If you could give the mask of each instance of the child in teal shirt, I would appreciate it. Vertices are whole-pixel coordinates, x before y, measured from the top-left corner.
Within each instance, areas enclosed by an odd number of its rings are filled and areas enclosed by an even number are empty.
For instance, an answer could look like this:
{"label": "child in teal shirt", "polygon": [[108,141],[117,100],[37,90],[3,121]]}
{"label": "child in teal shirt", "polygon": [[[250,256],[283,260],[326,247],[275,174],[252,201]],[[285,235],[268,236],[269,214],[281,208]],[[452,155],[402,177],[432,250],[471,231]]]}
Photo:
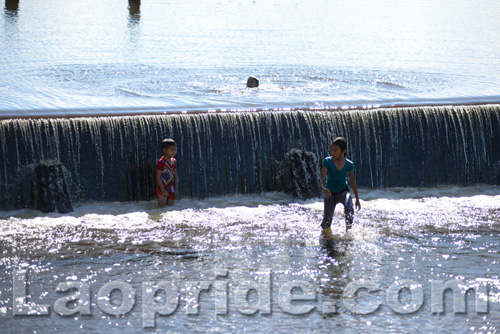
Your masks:
{"label": "child in teal shirt", "polygon": [[337,137],[330,146],[330,156],[324,159],[321,176],[321,187],[325,196],[324,201],[324,217],[321,226],[323,230],[322,234],[324,238],[331,238],[331,226],[335,208],[338,203],[343,204],[345,213],[346,229],[346,238],[349,238],[349,230],[351,229],[353,221],[354,209],[347,180],[347,176],[349,176],[350,184],[356,198],[355,206],[359,211],[361,207],[357,190],[357,186],[354,175],[354,163],[348,159],[345,158],[347,154],[347,142],[345,138],[341,137]]}

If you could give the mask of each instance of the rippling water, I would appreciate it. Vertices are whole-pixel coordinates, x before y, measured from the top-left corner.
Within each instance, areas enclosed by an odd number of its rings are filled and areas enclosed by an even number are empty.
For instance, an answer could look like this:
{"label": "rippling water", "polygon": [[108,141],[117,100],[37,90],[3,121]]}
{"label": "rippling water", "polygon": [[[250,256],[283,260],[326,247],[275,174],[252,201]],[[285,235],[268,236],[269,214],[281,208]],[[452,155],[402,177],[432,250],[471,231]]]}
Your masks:
{"label": "rippling water", "polygon": [[[6,5],[0,19],[2,62],[0,69],[0,117],[146,113],[218,110],[241,110],[295,108],[333,108],[346,107],[500,102],[500,26],[496,23],[500,13],[499,2],[488,0],[475,3],[466,0],[454,1],[324,1],[293,2],[284,0],[262,1],[226,1],[215,3],[200,1],[144,1],[139,5],[119,0],[106,1],[97,5],[89,0],[68,3],[60,0],[26,0],[17,5]],[[244,89],[246,79],[251,74],[262,81],[259,89]]]}
{"label": "rippling water", "polygon": [[[323,204],[319,199],[302,202],[281,193],[181,200],[167,210],[157,208],[155,202],[115,203],[78,203],[73,214],[43,214],[29,210],[0,212],[0,324],[4,333],[101,332],[278,332],[337,332],[358,333],[393,332],[424,333],[431,332],[498,333],[499,303],[498,251],[500,239],[500,189],[495,186],[462,188],[361,190],[362,210],[357,214],[351,242],[322,243],[318,236]],[[370,1],[366,0],[293,2],[284,0],[258,1],[142,1],[138,7],[133,1],[6,0],[0,18],[0,118],[46,116],[159,113],[163,112],[304,109],[500,102],[500,4],[496,1]],[[466,313],[455,313],[451,292],[446,294],[445,313],[433,314],[431,283],[454,280],[488,285],[488,312],[475,312],[485,296],[468,292]],[[178,307],[169,315],[157,315],[154,327],[142,328],[149,295],[144,282],[174,281],[179,297]],[[123,315],[109,315],[98,294],[108,282],[120,282],[135,289],[131,310]],[[55,305],[75,291],[59,292],[55,288],[65,281],[89,286],[90,314],[61,315]],[[397,313],[389,297],[392,285],[406,279],[419,286],[425,300],[417,311]],[[293,280],[298,283],[316,299],[290,303],[314,308],[306,314],[287,314],[280,292]],[[356,301],[361,306],[380,304],[380,309],[367,315],[355,314],[343,298],[351,283],[369,280],[379,286],[377,292],[359,291]],[[27,286],[27,302],[50,307],[50,315],[14,315],[14,291],[23,291],[23,278]],[[246,308],[261,308],[251,316],[241,304],[241,287],[258,286],[247,290]],[[244,88],[248,75],[259,77],[261,84],[257,90]],[[343,234],[343,214],[339,211],[335,214],[334,233]],[[210,290],[202,293],[196,308],[196,281],[211,285]],[[410,306],[413,295],[408,289],[401,291],[399,303]],[[111,304],[117,306],[128,298],[115,291],[110,294]],[[215,315],[225,303],[220,294],[227,284],[227,314]],[[157,306],[166,302],[167,293],[156,294]],[[62,304],[68,311],[79,306],[70,300]],[[263,300],[267,288],[270,299],[268,310]]]}
{"label": "rippling water", "polygon": [[[70,215],[51,214],[40,216],[36,211],[24,210],[2,214],[0,221],[1,264],[0,285],[0,320],[8,327],[15,326],[17,332],[47,332],[52,329],[100,332],[142,331],[144,292],[140,289],[143,283],[164,280],[175,283],[180,297],[176,311],[168,316],[157,316],[151,331],[228,332],[254,332],[285,331],[369,333],[387,331],[419,333],[437,332],[485,333],[498,331],[500,287],[498,279],[498,249],[500,241],[500,192],[497,186],[466,188],[361,190],[362,210],[357,213],[352,242],[326,245],[319,240],[319,226],[322,215],[322,202],[318,200],[300,202],[281,193],[266,193],[259,196],[237,196],[195,200],[182,200],[169,210],[157,209],[154,202],[96,204],[82,204]],[[69,294],[55,291],[61,282],[80,282],[90,285],[91,315],[61,316],[53,311],[47,316],[23,316],[22,323],[12,313],[13,270],[27,269],[28,294],[31,301],[53,307],[56,300]],[[489,309],[486,313],[475,313],[474,294],[468,293],[466,314],[454,313],[451,292],[445,297],[445,313],[438,315],[431,313],[431,281],[459,279],[465,283],[477,281],[487,285]],[[124,281],[135,289],[135,306],[126,315],[114,316],[102,312],[97,300],[97,292],[109,281]],[[398,314],[390,307],[386,298],[390,285],[401,280],[410,280],[420,285],[424,293],[423,306],[411,314]],[[271,314],[262,311],[246,316],[235,296],[244,282],[258,282],[265,286],[267,276],[271,287]],[[316,307],[308,314],[296,315],[284,312],[278,293],[284,285],[294,280],[313,287],[316,299],[297,303]],[[362,305],[375,302],[382,304],[376,312],[366,315],[355,314],[341,300],[349,283],[370,280],[377,283],[380,291],[372,293],[360,292],[356,301]],[[228,285],[227,315],[215,315],[216,285],[201,295],[198,313],[188,297],[194,281],[219,282]],[[342,210],[336,210],[333,232],[342,235],[344,226]],[[256,306],[263,293],[249,292],[248,304]],[[402,304],[409,303],[410,293],[402,291],[400,296]],[[120,304],[122,297],[113,294],[115,304]],[[165,295],[159,294],[159,302],[165,301]]]}

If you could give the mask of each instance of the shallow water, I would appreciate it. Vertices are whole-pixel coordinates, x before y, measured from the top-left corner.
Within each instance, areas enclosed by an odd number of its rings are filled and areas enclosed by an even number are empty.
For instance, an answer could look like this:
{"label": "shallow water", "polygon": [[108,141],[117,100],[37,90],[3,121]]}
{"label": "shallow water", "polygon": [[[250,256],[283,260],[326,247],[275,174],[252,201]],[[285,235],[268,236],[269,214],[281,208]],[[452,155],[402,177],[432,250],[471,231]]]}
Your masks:
{"label": "shallow water", "polygon": [[[0,69],[0,118],[16,117],[153,113],[191,111],[261,110],[291,108],[301,109],[479,103],[500,103],[500,49],[499,3],[493,0],[474,3],[465,0],[455,1],[342,1],[315,0],[302,3],[282,0],[264,1],[225,1],[214,3],[199,1],[143,1],[138,8],[120,0],[106,1],[98,5],[89,0],[68,3],[60,0],[25,0],[17,6],[6,6],[0,16],[0,47],[3,51]],[[258,89],[245,89],[246,78],[251,75],[258,77],[262,83]]]}
{"label": "shallow water", "polygon": [[[190,332],[286,332],[290,330],[328,332],[339,330],[350,333],[367,333],[387,331],[413,333],[442,332],[484,333],[497,331],[499,312],[498,248],[500,241],[500,192],[497,186],[461,188],[361,190],[362,210],[357,212],[352,242],[329,245],[319,241],[319,225],[322,215],[322,203],[319,199],[301,202],[280,193],[266,193],[259,196],[236,196],[195,200],[181,199],[172,209],[157,209],[154,202],[96,204],[82,204],[70,215],[52,214],[42,215],[29,209],[0,214],[0,242],[2,253],[0,281],[0,318],[7,328],[28,333],[75,330],[95,332],[179,331]],[[446,293],[444,314],[432,314],[431,283],[438,280],[448,281],[455,279],[468,283],[481,282],[488,287],[488,311],[476,314],[474,294],[468,293],[466,313],[454,313],[451,292]],[[179,298],[178,306],[171,315],[157,315],[153,326],[143,329],[142,317],[147,307],[142,286],[144,282],[158,282],[163,280],[175,283]],[[72,292],[56,292],[56,285],[68,281],[89,284],[91,315],[62,316],[53,310],[56,300]],[[135,289],[134,306],[127,314],[115,316],[104,313],[96,295],[107,282],[126,282]],[[13,270],[26,269],[29,299],[35,303],[50,305],[51,315],[14,316],[12,310]],[[424,299],[421,308],[410,314],[399,314],[386,298],[393,283],[410,280],[419,285]],[[305,314],[286,313],[287,305],[279,296],[291,281],[299,281],[303,290],[311,286],[314,300],[290,302],[295,306],[305,305],[315,309]],[[379,291],[369,293],[365,290],[358,291],[357,305],[381,304],[378,310],[369,314],[359,314],[342,299],[351,283],[369,279],[377,284]],[[212,284],[211,290],[201,293],[199,308],[193,304],[194,282]],[[214,315],[223,305],[217,297],[227,284],[228,290],[226,314]],[[334,234],[343,234],[343,213],[338,208],[334,218]],[[402,305],[410,304],[413,295],[405,289],[399,293]],[[253,285],[259,292],[249,289],[247,303],[241,304],[242,287]],[[120,305],[124,298],[115,291],[110,298],[115,305]],[[269,311],[264,304],[266,288],[270,295]],[[165,303],[165,292],[157,295],[159,304]],[[260,309],[254,315],[247,315],[253,308]]]}
{"label": "shallow water", "polygon": [[[72,214],[43,214],[30,210],[0,212],[0,322],[4,333],[101,332],[276,332],[425,333],[430,332],[497,333],[500,308],[498,253],[500,238],[500,190],[495,186],[421,189],[405,188],[361,191],[363,209],[357,214],[352,241],[323,243],[318,236],[323,205],[319,199],[302,202],[281,193],[180,200],[172,209],[158,209],[155,202],[113,203],[79,203]],[[315,109],[324,110],[363,107],[500,102],[500,46],[499,3],[495,1],[337,1],[315,0],[302,3],[279,0],[206,2],[200,1],[143,1],[139,9],[122,0],[104,1],[21,0],[17,7],[7,0],[0,16],[0,118],[207,111]],[[468,292],[465,313],[454,307],[451,292],[446,292],[445,313],[435,314],[431,285],[440,280],[486,285],[489,309],[482,309],[486,294]],[[79,297],[90,302],[88,314],[61,315],[83,305],[60,300],[76,293],[55,291],[65,281],[91,289]],[[23,282],[27,284],[27,302],[49,307],[50,315],[14,315],[14,293],[24,295]],[[161,305],[177,294],[179,301],[170,314],[156,315],[154,324],[143,322],[151,307]],[[133,297],[110,291],[111,307],[98,296],[109,282],[136,290]],[[353,283],[376,284],[375,291],[359,290],[353,307],[347,294]],[[147,282],[173,282],[175,287],[151,296]],[[291,302],[282,298],[290,292],[308,294],[316,298]],[[403,289],[394,303],[393,284],[411,280],[410,289]],[[244,89],[248,75],[258,76],[262,85],[257,89]],[[340,209],[335,216],[334,233],[343,235],[343,216]],[[122,314],[112,309],[128,302],[131,308]],[[210,290],[202,293],[196,306],[198,282]],[[365,315],[358,312],[374,305],[381,306]],[[411,309],[419,290],[424,297]]]}

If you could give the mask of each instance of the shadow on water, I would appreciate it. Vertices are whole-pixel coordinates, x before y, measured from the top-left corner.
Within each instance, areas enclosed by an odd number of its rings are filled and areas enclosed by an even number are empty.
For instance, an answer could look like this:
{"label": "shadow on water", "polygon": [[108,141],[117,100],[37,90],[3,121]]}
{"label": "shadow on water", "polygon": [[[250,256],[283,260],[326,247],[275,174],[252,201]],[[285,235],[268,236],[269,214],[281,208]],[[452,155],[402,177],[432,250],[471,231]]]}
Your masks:
{"label": "shadow on water", "polygon": [[83,259],[88,258],[116,256],[127,254],[145,254],[186,259],[196,259],[200,257],[201,252],[193,248],[192,242],[186,238],[174,241],[164,237],[160,231],[122,231],[102,230],[80,226],[78,227],[56,227],[41,231],[27,232],[23,235],[12,235],[0,241],[0,248],[3,252],[4,260],[15,261],[21,259],[30,261],[55,259]]}
{"label": "shadow on water", "polygon": [[320,242],[321,248],[324,254],[332,258],[335,258],[345,256],[346,253],[349,249],[351,243],[349,240],[327,239],[320,239]]}
{"label": "shadow on water", "polygon": [[318,263],[318,271],[321,278],[318,282],[323,307],[320,311],[323,313],[323,317],[330,317],[338,314],[342,303],[343,292],[348,280],[350,261],[348,254],[351,246],[351,242],[343,240],[328,239],[330,240],[319,239],[320,249]]}

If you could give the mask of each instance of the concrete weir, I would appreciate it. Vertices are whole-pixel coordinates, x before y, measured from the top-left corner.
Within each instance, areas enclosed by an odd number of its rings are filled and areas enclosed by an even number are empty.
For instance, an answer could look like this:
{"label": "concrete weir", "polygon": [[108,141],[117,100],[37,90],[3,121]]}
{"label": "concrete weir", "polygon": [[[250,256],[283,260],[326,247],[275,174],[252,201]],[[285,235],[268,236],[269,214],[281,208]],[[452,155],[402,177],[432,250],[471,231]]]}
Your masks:
{"label": "concrete weir", "polygon": [[429,187],[445,185],[499,184],[500,175],[500,105],[482,105],[478,106],[448,106],[339,111],[308,111],[178,114],[155,116],[138,116],[35,119],[13,119],[0,121],[0,210],[10,210],[29,206],[34,170],[41,160],[58,160],[64,168],[65,178],[72,201],[126,201],[149,200],[155,197],[155,171],[157,159],[161,156],[161,140],[172,137],[178,144],[179,185],[180,196],[199,198],[239,193],[253,193],[290,189],[291,178],[289,152],[294,149],[315,154],[319,172],[322,158],[328,155],[330,141],[337,136],[345,136],[349,144],[348,157],[355,162],[356,179],[359,186],[369,188],[392,187]]}

